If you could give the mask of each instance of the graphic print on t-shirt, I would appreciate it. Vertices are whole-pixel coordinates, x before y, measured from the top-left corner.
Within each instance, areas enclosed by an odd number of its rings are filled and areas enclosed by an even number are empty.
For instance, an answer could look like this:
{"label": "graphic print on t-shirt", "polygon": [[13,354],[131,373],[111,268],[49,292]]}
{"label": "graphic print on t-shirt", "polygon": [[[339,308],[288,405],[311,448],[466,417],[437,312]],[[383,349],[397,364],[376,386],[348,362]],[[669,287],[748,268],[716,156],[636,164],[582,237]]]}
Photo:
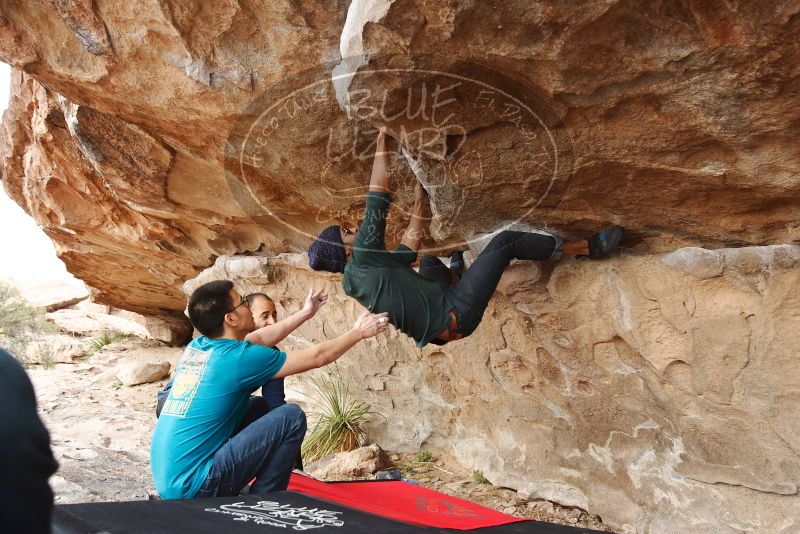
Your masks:
{"label": "graphic print on t-shirt", "polygon": [[187,346],[177,367],[172,389],[160,415],[184,417],[197,391],[198,386],[204,374],[211,351],[201,351]]}

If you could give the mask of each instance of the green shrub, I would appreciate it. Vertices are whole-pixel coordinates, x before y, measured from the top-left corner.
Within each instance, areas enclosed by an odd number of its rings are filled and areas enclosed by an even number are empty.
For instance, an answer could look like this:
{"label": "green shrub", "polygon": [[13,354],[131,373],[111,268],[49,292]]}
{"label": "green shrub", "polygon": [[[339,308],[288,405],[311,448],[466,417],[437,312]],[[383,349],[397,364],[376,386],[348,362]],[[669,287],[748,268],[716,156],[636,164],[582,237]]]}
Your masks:
{"label": "green shrub", "polygon": [[474,470],[473,475],[473,479],[476,484],[491,484],[489,480],[485,477],[481,470]]}
{"label": "green shrub", "polygon": [[[4,347],[26,366],[32,363],[36,356],[42,356],[39,352],[39,345],[45,345],[42,340],[45,334],[55,332],[56,328],[46,320],[44,310],[33,306],[24,300],[17,289],[0,281],[0,346]],[[48,363],[52,366],[52,351],[50,351]],[[31,352],[37,352],[32,359]]]}
{"label": "green shrub", "polygon": [[348,387],[344,383],[340,376],[337,374],[331,377],[312,380],[311,385],[314,394],[309,395],[316,406],[316,413],[302,446],[303,459],[310,463],[324,456],[338,452],[353,450],[365,444],[367,435],[365,425],[372,411],[366,403],[350,399]]}
{"label": "green shrub", "polygon": [[421,462],[429,462],[431,461],[433,457],[431,453],[425,450],[421,450],[416,453],[415,457],[416,461]]}

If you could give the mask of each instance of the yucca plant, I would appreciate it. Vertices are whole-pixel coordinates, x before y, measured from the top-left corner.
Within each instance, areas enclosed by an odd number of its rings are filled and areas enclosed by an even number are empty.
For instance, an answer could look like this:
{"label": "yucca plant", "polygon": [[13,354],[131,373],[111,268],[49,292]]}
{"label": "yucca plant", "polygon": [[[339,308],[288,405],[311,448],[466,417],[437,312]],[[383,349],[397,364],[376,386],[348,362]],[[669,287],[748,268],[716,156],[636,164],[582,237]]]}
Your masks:
{"label": "yucca plant", "polygon": [[344,382],[340,375],[337,373],[329,377],[314,379],[309,383],[314,393],[309,395],[315,407],[311,425],[302,446],[303,459],[310,463],[324,456],[338,452],[353,450],[366,444],[367,434],[365,426],[372,412],[368,404],[350,398],[348,386]]}
{"label": "yucca plant", "polygon": [[89,348],[81,354],[80,359],[84,360],[90,357],[107,345],[130,338],[130,335],[125,333],[114,331],[106,331],[98,336],[92,338],[89,343]]}
{"label": "yucca plant", "polygon": [[94,338],[90,342],[90,346],[95,353],[104,347],[113,343],[127,339],[130,334],[114,331],[106,331]]}

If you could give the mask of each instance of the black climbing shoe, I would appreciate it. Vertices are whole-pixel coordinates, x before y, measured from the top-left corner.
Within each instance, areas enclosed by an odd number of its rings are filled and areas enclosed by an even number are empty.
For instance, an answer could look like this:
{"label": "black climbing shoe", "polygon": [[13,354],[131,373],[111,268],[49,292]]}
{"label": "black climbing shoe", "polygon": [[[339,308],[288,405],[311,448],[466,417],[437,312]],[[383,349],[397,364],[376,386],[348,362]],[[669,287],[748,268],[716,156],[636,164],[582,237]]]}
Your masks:
{"label": "black climbing shoe", "polygon": [[593,259],[598,259],[606,257],[609,253],[617,247],[624,233],[624,229],[620,226],[612,226],[598,233],[594,234],[588,238],[589,253],[589,257]]}
{"label": "black climbing shoe", "polygon": [[463,251],[455,251],[450,257],[449,267],[452,273],[459,279],[462,277],[465,268],[464,255]]}

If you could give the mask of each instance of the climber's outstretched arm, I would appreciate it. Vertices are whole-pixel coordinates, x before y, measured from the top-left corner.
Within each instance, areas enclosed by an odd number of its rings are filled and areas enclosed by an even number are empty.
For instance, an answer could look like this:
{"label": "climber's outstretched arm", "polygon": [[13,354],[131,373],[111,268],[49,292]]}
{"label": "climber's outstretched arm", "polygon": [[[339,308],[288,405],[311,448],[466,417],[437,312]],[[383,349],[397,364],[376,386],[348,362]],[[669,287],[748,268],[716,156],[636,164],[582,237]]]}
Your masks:
{"label": "climber's outstretched arm", "polygon": [[388,166],[388,149],[387,136],[385,132],[385,128],[382,128],[378,135],[369,188],[369,191],[389,192],[390,180],[387,172]]}
{"label": "climber's outstretched arm", "polygon": [[420,182],[417,182],[415,192],[415,200],[409,225],[402,239],[401,243],[413,251],[417,252],[425,235],[426,228],[430,219],[428,216],[429,200],[428,194]]}

